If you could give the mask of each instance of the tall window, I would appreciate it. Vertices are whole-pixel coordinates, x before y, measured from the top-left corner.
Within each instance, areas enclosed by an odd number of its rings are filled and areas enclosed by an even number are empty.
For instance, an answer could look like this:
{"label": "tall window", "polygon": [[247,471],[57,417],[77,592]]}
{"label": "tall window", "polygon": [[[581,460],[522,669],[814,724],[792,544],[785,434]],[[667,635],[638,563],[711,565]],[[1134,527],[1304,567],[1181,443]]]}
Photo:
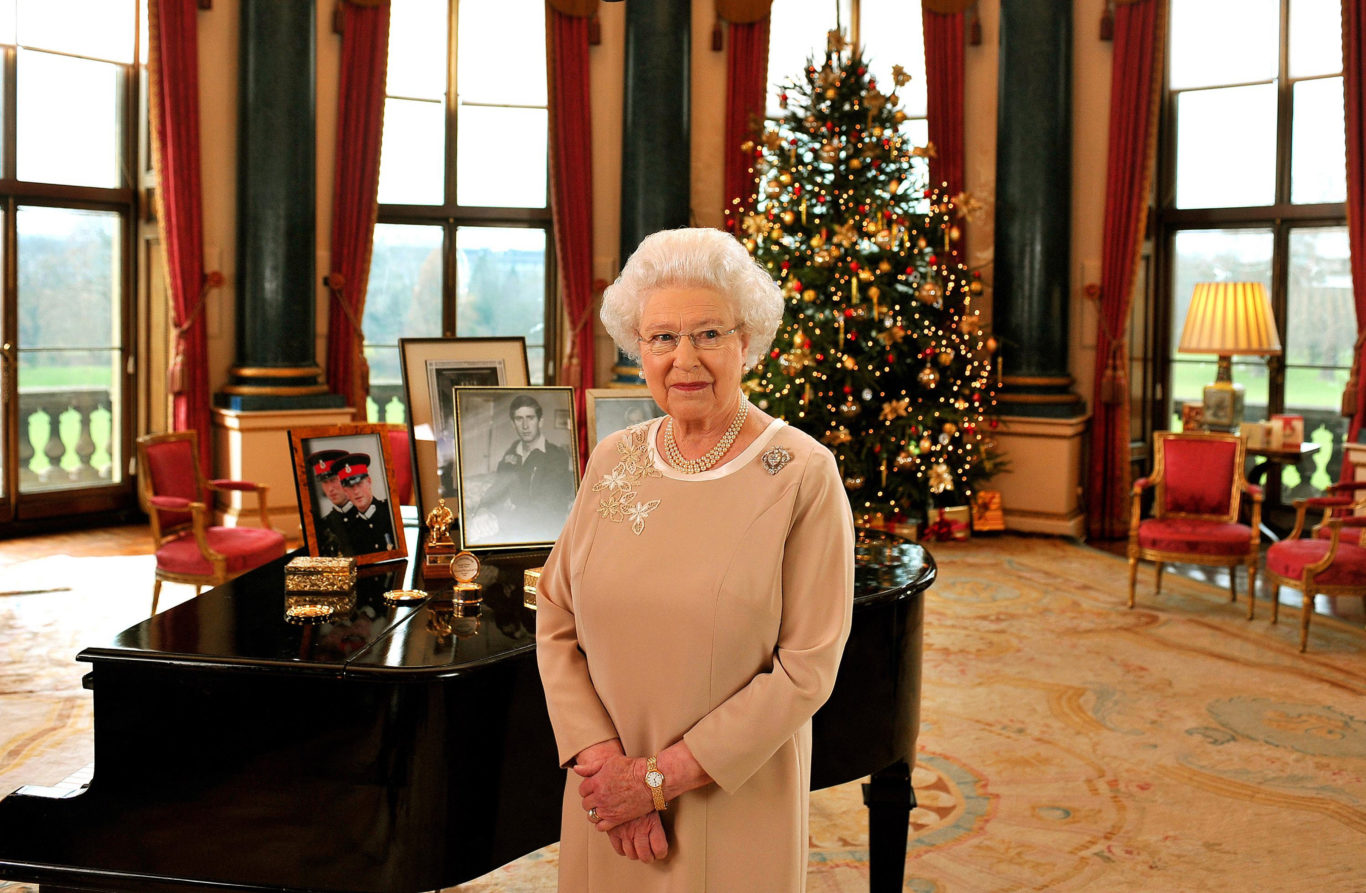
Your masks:
{"label": "tall window", "polygon": [[848,39],[861,48],[870,71],[887,93],[892,90],[892,67],[900,64],[911,76],[911,82],[896,90],[907,117],[903,130],[913,145],[922,146],[928,141],[927,106],[921,4],[892,0],[772,0],[768,73],[769,90],[767,115],[772,118],[782,117],[783,112],[778,103],[781,86],[798,75],[809,58],[821,59],[825,50],[827,32],[841,27]]}
{"label": "tall window", "polygon": [[1343,90],[1339,0],[1172,0],[1168,92],[1165,102],[1160,215],[1166,299],[1155,303],[1168,311],[1160,356],[1165,359],[1169,390],[1152,409],[1157,428],[1171,427],[1183,401],[1200,401],[1203,386],[1214,379],[1215,363],[1209,356],[1181,355],[1176,349],[1195,282],[1229,280],[1262,281],[1272,298],[1284,351],[1282,358],[1234,357],[1233,378],[1246,388],[1249,421],[1284,412],[1305,416],[1306,435],[1322,445],[1312,468],[1286,469],[1279,497],[1284,500],[1337,479],[1346,424],[1338,409],[1349,372],[1356,329],[1348,261]]}
{"label": "tall window", "polygon": [[7,273],[0,303],[0,379],[3,435],[0,439],[0,521],[68,512],[76,497],[93,508],[107,508],[127,498],[126,458],[131,440],[129,397],[132,377],[130,304],[136,170],[139,3],[135,0],[0,0],[0,89],[3,99],[0,151],[0,262]]}
{"label": "tall window", "polygon": [[400,337],[471,336],[524,336],[533,384],[545,383],[553,352],[552,263],[548,198],[548,122],[543,0],[409,0],[392,4],[388,75],[379,188],[379,209],[364,317],[365,352],[370,368],[370,419],[397,421],[404,418],[397,342]]}

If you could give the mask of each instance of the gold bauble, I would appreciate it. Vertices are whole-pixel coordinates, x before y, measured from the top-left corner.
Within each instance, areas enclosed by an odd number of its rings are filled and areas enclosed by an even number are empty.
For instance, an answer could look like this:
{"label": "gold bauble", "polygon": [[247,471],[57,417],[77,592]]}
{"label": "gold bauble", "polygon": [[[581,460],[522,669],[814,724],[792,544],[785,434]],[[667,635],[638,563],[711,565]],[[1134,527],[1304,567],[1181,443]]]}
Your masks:
{"label": "gold bauble", "polygon": [[909,467],[913,465],[915,461],[915,456],[908,451],[903,450],[894,458],[894,469],[901,470]]}
{"label": "gold bauble", "polygon": [[823,143],[818,152],[818,156],[822,162],[829,164],[833,164],[839,160],[839,145],[832,143]]}
{"label": "gold bauble", "polygon": [[993,353],[997,350],[998,344],[993,335],[986,340],[985,345],[986,348],[989,353]]}
{"label": "gold bauble", "polygon": [[873,136],[878,138],[882,137],[884,131],[881,126],[874,126],[871,132]]}
{"label": "gold bauble", "polygon": [[747,238],[742,242],[749,253],[753,254],[757,248],[757,242],[752,238]]}
{"label": "gold bauble", "polygon": [[929,452],[933,446],[931,439],[927,436],[921,438],[918,445],[921,453]]}
{"label": "gold bauble", "polygon": [[926,248],[928,244],[926,239],[922,235],[922,237],[917,238],[916,244],[917,248],[922,250]]}
{"label": "gold bauble", "polygon": [[854,418],[860,413],[860,406],[851,399],[847,399],[839,408],[840,414],[846,418]]}
{"label": "gold bauble", "polygon": [[827,100],[832,100],[836,99],[838,95],[838,91],[833,87],[831,87],[826,90],[824,95]]}
{"label": "gold bauble", "polygon": [[807,302],[815,302],[819,294],[813,289],[806,289],[802,294],[803,299]]}
{"label": "gold bauble", "polygon": [[863,165],[862,159],[858,157],[854,157],[849,160],[848,165],[850,169],[855,170],[861,169]]}
{"label": "gold bauble", "polygon": [[818,267],[826,268],[830,266],[832,262],[831,254],[828,250],[822,249],[815,252],[812,259],[814,264]]}
{"label": "gold bauble", "polygon": [[898,124],[904,123],[907,117],[904,111],[898,109],[893,116],[893,120]]}
{"label": "gold bauble", "polygon": [[939,353],[937,357],[938,361],[941,366],[947,366],[951,364],[954,356],[953,352],[949,350],[946,350]]}
{"label": "gold bauble", "polygon": [[934,388],[939,379],[939,374],[928,364],[917,374],[917,379],[921,385],[927,388]]}
{"label": "gold bauble", "polygon": [[886,96],[886,98],[888,103],[894,106],[899,103],[899,95],[894,92]]}
{"label": "gold bauble", "polygon": [[795,213],[789,210],[785,210],[780,214],[783,223],[790,226],[795,222],[796,217]]}
{"label": "gold bauble", "polygon": [[892,246],[894,237],[890,229],[883,228],[878,230],[874,235],[873,241],[880,249],[887,250]]}
{"label": "gold bauble", "polygon": [[872,285],[867,288],[866,293],[870,300],[876,301],[880,298],[881,294],[880,288],[876,285]]}
{"label": "gold bauble", "polygon": [[876,277],[873,271],[866,267],[861,267],[857,274],[859,280],[863,282],[871,282]]}
{"label": "gold bauble", "polygon": [[852,474],[845,477],[844,484],[848,490],[856,490],[860,488],[864,485],[866,478],[860,474]]}
{"label": "gold bauble", "polygon": [[927,281],[921,284],[917,292],[917,299],[923,303],[929,305],[937,303],[942,295],[942,291],[936,283]]}
{"label": "gold bauble", "polygon": [[781,171],[778,177],[778,181],[785,186],[791,185],[793,179],[790,173],[786,171]]}
{"label": "gold bauble", "polygon": [[945,422],[942,426],[943,433],[952,436],[958,431],[956,424],[952,422]]}
{"label": "gold bauble", "polygon": [[948,236],[951,241],[958,241],[961,236],[961,230],[956,226],[951,226],[948,231]]}
{"label": "gold bauble", "polygon": [[810,236],[809,243],[813,250],[818,250],[824,247],[825,241],[824,237],[819,232]]}
{"label": "gold bauble", "polygon": [[888,273],[892,271],[892,266],[888,260],[884,259],[878,262],[878,270],[882,273]]}
{"label": "gold bauble", "polygon": [[984,290],[983,284],[977,280],[973,280],[968,287],[969,293],[974,296],[980,296]]}
{"label": "gold bauble", "polygon": [[777,198],[782,194],[783,190],[782,184],[781,184],[776,180],[770,180],[766,185],[766,192],[769,198]]}
{"label": "gold bauble", "polygon": [[887,187],[889,193],[896,194],[900,187],[900,180],[895,180],[890,181]]}

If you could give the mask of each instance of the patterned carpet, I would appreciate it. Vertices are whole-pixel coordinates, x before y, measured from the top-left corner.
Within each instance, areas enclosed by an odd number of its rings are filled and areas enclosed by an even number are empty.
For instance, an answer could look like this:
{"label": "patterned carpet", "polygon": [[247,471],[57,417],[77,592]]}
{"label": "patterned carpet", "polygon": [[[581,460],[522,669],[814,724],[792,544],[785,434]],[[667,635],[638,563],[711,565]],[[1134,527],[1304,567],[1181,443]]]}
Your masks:
{"label": "patterned carpet", "polygon": [[[928,595],[921,738],[905,889],[919,893],[982,893],[1019,890],[1238,891],[1253,889],[1358,893],[1366,888],[1366,635],[1358,624],[1317,615],[1307,655],[1297,653],[1297,609],[1272,628],[1265,601],[1251,624],[1221,589],[1168,574],[1161,597],[1151,595],[1152,568],[1141,570],[1138,610],[1124,609],[1126,566],[1123,559],[1059,539],[1007,536],[933,545],[941,576]],[[142,618],[151,586],[109,586],[110,579],[151,581],[147,558],[43,559],[0,567],[0,590],[69,586],[66,591],[0,596],[0,791],[25,783],[54,784],[91,761],[89,694],[80,690],[76,650]],[[811,892],[867,890],[866,822],[857,783],[812,795]],[[454,889],[466,893],[525,893],[554,890],[555,846]],[[192,593],[171,586],[172,602]],[[0,883],[5,893],[26,889]]]}

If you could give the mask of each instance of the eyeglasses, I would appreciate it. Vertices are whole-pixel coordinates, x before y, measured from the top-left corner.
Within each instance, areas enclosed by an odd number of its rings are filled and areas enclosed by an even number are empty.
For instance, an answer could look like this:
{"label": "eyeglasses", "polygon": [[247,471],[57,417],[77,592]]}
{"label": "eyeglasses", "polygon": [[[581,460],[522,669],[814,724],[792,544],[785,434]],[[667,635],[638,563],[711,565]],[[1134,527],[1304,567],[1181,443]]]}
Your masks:
{"label": "eyeglasses", "polygon": [[717,349],[723,346],[725,339],[739,330],[738,326],[725,331],[709,328],[687,333],[662,331],[637,339],[650,354],[658,356],[669,354],[677,348],[682,338],[690,340],[694,348],[700,351]]}

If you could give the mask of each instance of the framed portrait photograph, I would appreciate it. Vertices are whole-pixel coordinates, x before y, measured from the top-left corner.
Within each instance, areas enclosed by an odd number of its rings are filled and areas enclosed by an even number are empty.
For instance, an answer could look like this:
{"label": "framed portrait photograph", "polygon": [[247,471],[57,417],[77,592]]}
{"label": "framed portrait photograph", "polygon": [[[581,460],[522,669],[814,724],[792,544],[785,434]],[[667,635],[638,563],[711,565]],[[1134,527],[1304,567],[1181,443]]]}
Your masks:
{"label": "framed portrait photograph", "polygon": [[472,338],[404,338],[399,341],[402,378],[408,409],[409,440],[413,451],[414,491],[419,517],[425,517],[442,497],[454,505],[457,494],[454,388],[466,386],[527,386],[530,382],[524,337],[476,337]]}
{"label": "framed portrait photograph", "polygon": [[385,425],[361,423],[290,429],[289,439],[303,532],[309,555],[353,557],[360,566],[408,556],[392,472],[393,465]]}
{"label": "framed portrait photograph", "polygon": [[554,543],[567,519],[579,483],[573,389],[569,387],[460,387],[455,394],[460,541],[462,549],[491,549],[548,546]]}
{"label": "framed portrait photograph", "polygon": [[587,434],[588,446],[590,450],[607,435],[643,421],[661,417],[665,414],[652,398],[647,386],[620,388],[595,388],[586,391]]}

